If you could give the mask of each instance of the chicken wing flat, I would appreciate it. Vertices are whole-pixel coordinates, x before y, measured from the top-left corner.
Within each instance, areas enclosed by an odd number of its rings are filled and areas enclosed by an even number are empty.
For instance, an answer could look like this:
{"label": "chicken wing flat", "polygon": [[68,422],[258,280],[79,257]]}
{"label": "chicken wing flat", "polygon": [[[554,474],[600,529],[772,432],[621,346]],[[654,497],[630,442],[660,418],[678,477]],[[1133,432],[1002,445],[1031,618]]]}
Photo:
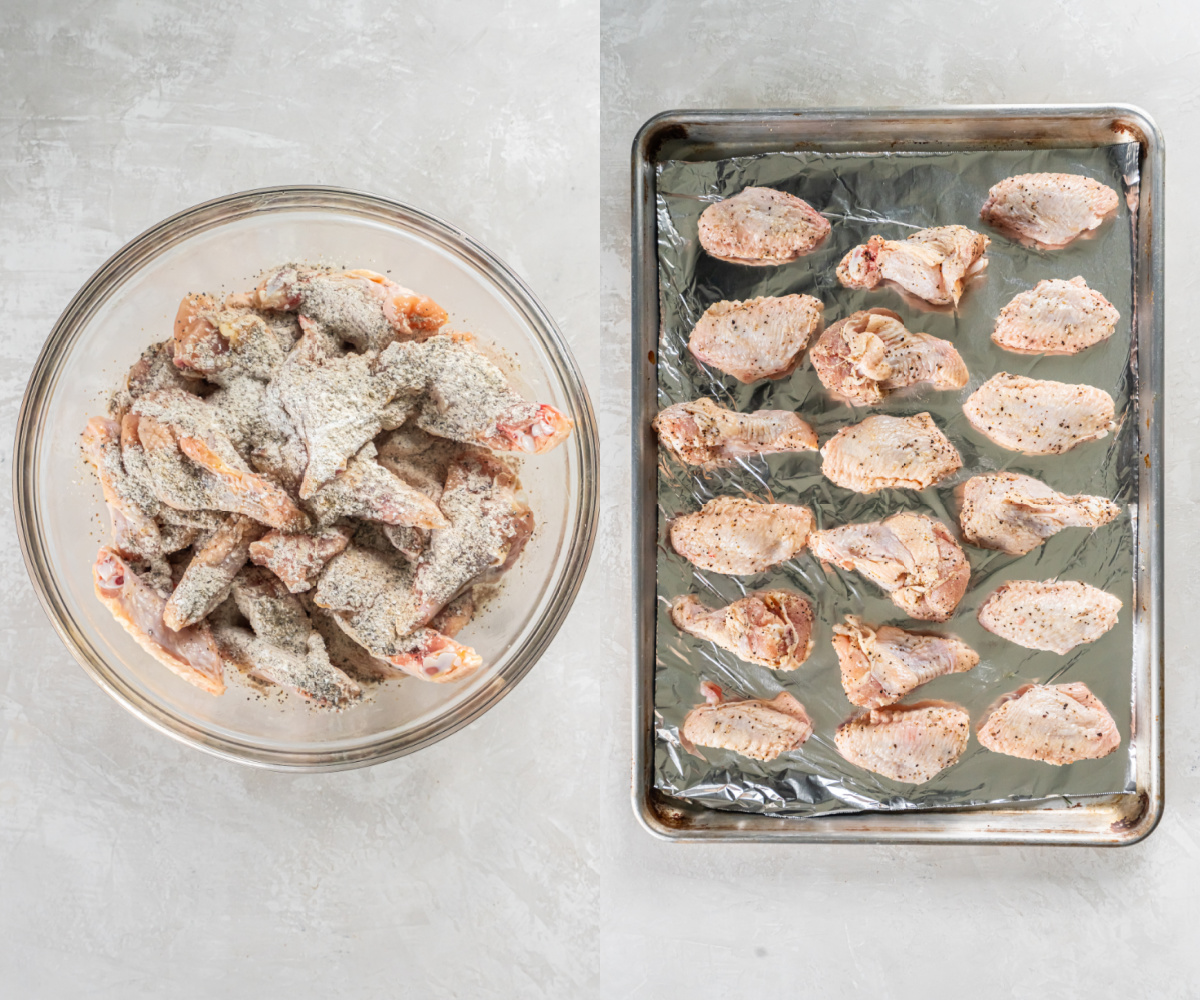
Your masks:
{"label": "chicken wing flat", "polygon": [[449,469],[458,460],[468,454],[487,454],[484,450],[432,435],[410,422],[379,439],[377,461],[410,485],[424,493],[436,502],[440,498]]}
{"label": "chicken wing flat", "polygon": [[303,599],[314,629],[322,636],[331,663],[344,673],[361,683],[374,683],[401,678],[407,673],[393,664],[372,654],[351,637],[346,630],[339,625],[333,613],[315,604],[309,599]]}
{"label": "chicken wing flat", "polygon": [[[127,413],[122,417],[120,437],[121,462],[126,472],[126,485],[131,487],[134,501],[141,510],[153,513],[157,520],[164,553],[170,553],[190,546],[201,533],[215,530],[224,522],[224,515],[218,511],[206,509],[184,510],[163,502],[157,497],[161,489],[156,483],[139,434],[141,418],[132,413]],[[170,438],[169,429],[160,428],[158,434],[164,438]]]}
{"label": "chicken wing flat", "polygon": [[343,551],[331,559],[318,579],[311,598],[315,604],[337,614],[340,624],[355,623],[358,641],[375,655],[387,660],[393,654],[397,641],[417,626],[413,588],[413,568],[398,552],[387,552],[352,541]]}
{"label": "chicken wing flat", "polygon": [[392,343],[379,357],[378,368],[392,377],[400,395],[417,399],[417,427],[439,437],[500,451],[541,454],[557,446],[569,436],[574,423],[553,406],[527,400],[514,390],[500,369],[469,343],[470,337],[438,335],[419,342]]}
{"label": "chicken wing flat", "polygon": [[339,711],[360,700],[362,693],[360,686],[343,671],[330,662],[322,637],[314,631],[310,635],[303,654],[275,645],[260,638],[251,631],[237,626],[217,625],[214,632],[219,649],[226,660],[254,677],[292,690],[324,709]]}
{"label": "chicken wing flat", "polygon": [[353,528],[346,524],[336,524],[311,532],[284,533],[274,529],[249,545],[248,550],[250,560],[256,565],[268,568],[287,585],[290,592],[299,593],[310,590],[320,572],[330,560],[344,550],[351,540]]}
{"label": "chicken wing flat", "polygon": [[1089,288],[1082,276],[1069,280],[1053,279],[1042,280],[1032,289],[1018,294],[1001,310],[994,327],[991,340],[1006,350],[1023,354],[1073,355],[1112,336],[1120,316],[1115,307],[1099,292]]}
{"label": "chicken wing flat", "polygon": [[710,255],[730,262],[757,265],[774,265],[788,263],[812,251],[829,235],[830,223],[808,203],[797,197],[771,188],[747,187],[737,194],[711,205],[702,213],[698,222],[698,234],[701,245]]}
{"label": "chicken wing flat", "polygon": [[761,410],[748,413],[740,413],[724,408],[706,397],[692,401],[675,404],[660,411],[653,422],[661,444],[681,461],[706,468],[712,468],[733,463],[739,458],[751,455],[816,450],[818,437],[812,427],[793,411]]}
{"label": "chicken wing flat", "polygon": [[965,280],[986,270],[987,261],[984,255],[990,242],[988,237],[962,226],[953,225],[920,230],[902,241],[888,240],[876,235],[846,254],[837,269],[837,276],[842,285],[850,288],[875,289],[881,282],[889,281],[933,305],[957,305],[963,293]]}
{"label": "chicken wing flat", "polygon": [[419,603],[413,588],[413,569],[399,553],[387,554],[354,543],[332,561],[320,578],[313,599],[316,604],[331,611],[333,619],[352,639],[374,656],[422,680],[437,682],[460,680],[470,675],[483,663],[477,652],[430,628],[419,626]]}
{"label": "chicken wing flat", "polygon": [[965,593],[969,582],[970,568],[964,553],[942,522],[921,514],[901,512],[882,521],[846,525],[811,533],[808,545],[815,558],[859,573],[885,590],[895,604],[913,618],[935,621],[948,621]]}
{"label": "chicken wing flat", "polygon": [[1107,756],[1119,747],[1121,738],[1113,717],[1083,682],[1075,682],[1059,685],[1025,685],[1006,696],[978,727],[977,734],[980,744],[992,751],[1020,758],[1058,765]]}
{"label": "chicken wing flat", "polygon": [[873,415],[854,425],[842,428],[822,448],[822,473],[836,485],[859,493],[870,494],[882,489],[903,489],[924,490],[962,468],[961,456],[927,412],[908,417]]}
{"label": "chicken wing flat", "polygon": [[1061,494],[1033,477],[1007,472],[997,472],[974,477],[963,484],[960,523],[964,539],[973,545],[1000,550],[1011,555],[1024,555],[1058,532],[1069,527],[1095,528],[1110,522],[1120,514],[1120,506],[1099,496]]}
{"label": "chicken wing flat", "polygon": [[978,611],[978,620],[984,628],[1025,648],[1050,651],[1064,655],[1079,645],[1096,641],[1116,624],[1123,601],[1113,595],[1083,582],[1054,580],[1042,581],[1016,580],[1001,585],[987,599]]}
{"label": "chicken wing flat", "polygon": [[158,500],[132,480],[125,468],[121,452],[120,435],[121,429],[116,420],[95,416],[89,420],[82,437],[82,445],[85,458],[94,469],[101,484],[104,499],[109,511],[112,529],[113,547],[125,557],[156,559],[165,553],[159,525],[154,516],[160,506]]}
{"label": "chicken wing flat", "polygon": [[358,517],[394,525],[414,526],[425,529],[449,527],[449,523],[434,501],[375,461],[378,449],[369,441],[347,464],[345,471],[333,478],[310,497],[307,505],[320,526],[327,526],[342,518]]}
{"label": "chicken wing flat", "polygon": [[307,456],[307,465],[299,490],[300,499],[307,499],[345,468],[349,459],[384,429],[388,408],[399,389],[390,368],[379,368],[369,356],[351,353],[343,356],[313,356],[305,353],[306,343],[302,338],[273,382],[280,401],[303,440]]}
{"label": "chicken wing flat", "polygon": [[696,745],[728,750],[753,759],[766,762],[776,759],[783,753],[798,749],[812,735],[813,725],[804,706],[790,693],[782,692],[771,700],[755,699],[725,701],[721,687],[706,681],[700,686],[707,703],[690,710],[679,730],[681,741],[689,751]]}
{"label": "chicken wing flat", "polygon": [[534,523],[531,509],[517,497],[518,481],[509,468],[493,456],[471,454],[463,457],[450,468],[439,503],[445,526],[434,528],[416,565],[413,589],[416,600],[416,626],[424,626],[452,599],[469,586],[493,581],[513,564],[533,532]]}
{"label": "chicken wing flat", "polygon": [[842,685],[851,704],[865,708],[880,708],[893,704],[920,686],[939,676],[971,670],[979,661],[978,653],[954,636],[915,633],[891,626],[868,626],[859,616],[847,615],[843,623],[834,625],[833,645],[840,665]]}
{"label": "chicken wing flat", "polygon": [[181,678],[211,694],[220,695],[224,690],[222,661],[207,623],[171,630],[162,619],[167,600],[144,581],[114,549],[105,546],[100,548],[93,570],[95,592],[114,617],[145,651]]}
{"label": "chicken wing flat", "polygon": [[284,311],[297,311],[330,334],[364,351],[380,351],[395,340],[433,335],[446,321],[448,315],[436,302],[396,283],[376,272],[360,269],[345,271],[287,265],[269,272],[248,299],[257,308]]}
{"label": "chicken wing flat", "polygon": [[820,300],[808,295],[794,294],[781,297],[761,297],[744,301],[719,301],[705,311],[689,336],[688,348],[699,361],[734,377],[744,383],[786,375],[794,369],[810,339],[820,326],[824,308]]}
{"label": "chicken wing flat", "polygon": [[1049,455],[1065,453],[1080,444],[1103,438],[1115,427],[1115,403],[1108,393],[1093,386],[1034,379],[1000,371],[968,397],[963,406],[964,413],[974,429],[1002,447],[1028,455]]}
{"label": "chicken wing flat", "polygon": [[811,351],[811,360],[821,382],[836,396],[856,406],[877,406],[889,392],[927,382],[935,390],[959,389],[967,384],[969,373],[960,355],[950,342],[906,329],[898,315],[890,310],[876,308],[857,312],[829,327],[820,337]]}
{"label": "chicken wing flat", "polygon": [[805,506],[782,504],[766,504],[741,498],[718,497],[705,504],[700,511],[676,518],[670,529],[670,540],[675,551],[702,570],[733,575],[745,575],[759,572],[792,558],[803,550],[813,524],[813,513]]}
{"label": "chicken wing flat", "polygon": [[228,379],[214,392],[205,398],[205,405],[214,410],[231,443],[256,471],[270,478],[293,494],[298,490],[308,463],[307,451],[299,433],[283,406],[275,382],[266,383],[247,376]]}
{"label": "chicken wing flat", "polygon": [[1084,232],[1096,229],[1118,206],[1118,193],[1104,184],[1081,175],[1054,173],[1033,173],[1006,178],[992,187],[980,213],[982,220],[1016,239],[1031,241],[1047,248],[1063,248]]}
{"label": "chicken wing flat", "polygon": [[706,607],[693,595],[679,596],[671,604],[671,618],[676,627],[689,634],[708,640],[748,662],[783,671],[790,671],[799,667],[811,653],[813,614],[811,604],[804,596],[788,590],[774,589],[754,593],[716,610]]}
{"label": "chicken wing flat", "polygon": [[906,705],[895,705],[870,711],[839,726],[835,736],[835,745],[845,759],[865,769],[900,782],[922,785],[956,762],[966,748],[970,734],[968,713],[958,705],[941,701],[925,701]]}
{"label": "chicken wing flat", "polygon": [[166,604],[163,615],[164,624],[175,631],[200,621],[226,599],[236,576],[248,560],[250,546],[266,529],[251,518],[233,514],[196,550]]}
{"label": "chicken wing flat", "polygon": [[285,584],[264,568],[252,567],[242,571],[234,580],[231,590],[238,609],[249,621],[251,633],[231,627],[218,627],[218,642],[226,656],[264,679],[289,688],[325,708],[343,708],[361,697],[361,690],[355,682],[331,663],[322,637],[314,628],[300,600],[288,591]]}

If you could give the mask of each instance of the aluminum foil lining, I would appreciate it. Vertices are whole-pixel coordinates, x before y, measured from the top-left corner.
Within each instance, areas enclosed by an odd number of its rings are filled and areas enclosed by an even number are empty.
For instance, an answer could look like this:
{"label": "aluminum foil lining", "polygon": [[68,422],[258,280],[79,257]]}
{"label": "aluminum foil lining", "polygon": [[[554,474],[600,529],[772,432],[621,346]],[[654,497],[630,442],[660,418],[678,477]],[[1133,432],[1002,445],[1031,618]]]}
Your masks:
{"label": "aluminum foil lining", "polygon": [[[1138,144],[1102,148],[918,153],[777,153],[704,162],[666,162],[657,168],[657,214],[661,320],[658,378],[659,407],[707,395],[736,410],[794,409],[815,427],[822,443],[837,430],[874,412],[908,415],[928,410],[965,460],[961,472],[925,492],[890,491],[864,496],[836,487],[822,476],[817,453],[756,457],[714,472],[695,470],[660,452],[658,486],[655,785],[664,792],[716,808],[800,817],[849,811],[945,808],[1094,796],[1135,790],[1132,747],[1133,545],[1138,479],[1135,342],[1131,326]],[[909,622],[878,587],[856,574],[822,567],[809,553],[757,576],[736,577],[700,572],[672,551],[666,537],[669,520],[721,494],[809,505],[820,527],[878,519],[902,510],[922,510],[957,528],[954,488],[973,475],[998,468],[1031,474],[1061,491],[1111,496],[1127,513],[1099,530],[1067,529],[1022,558],[964,545],[972,567],[971,586],[951,621],[943,625]],[[848,612],[875,623],[955,633],[979,653],[982,661],[970,672],[935,679],[904,700],[946,699],[969,710],[973,731],[998,697],[1028,682],[1084,681],[1111,711],[1122,736],[1121,749],[1105,758],[1058,767],[987,752],[974,737],[959,762],[922,786],[899,783],[851,765],[836,752],[835,727],[856,713],[841,688],[831,629]],[[806,358],[789,378],[746,385],[697,363],[685,347],[692,326],[714,301],[808,292],[824,302],[826,325],[857,310],[880,306],[897,311],[908,327],[953,341],[972,375],[963,391],[935,392],[923,386],[891,395],[878,407],[853,409],[830,398]],[[1103,440],[1084,444],[1061,456],[1025,457],[1001,449],[970,428],[960,406],[972,391],[998,371],[1098,386],[1115,399],[1120,428]],[[964,223],[991,236],[986,276],[972,280],[957,310],[930,306],[891,287],[860,292],[839,286],[834,269],[844,254],[873,234],[900,239],[923,227]],[[816,617],[813,654],[792,674],[768,670],[675,629],[667,612],[671,598],[690,591],[715,608],[770,585],[794,588],[810,597]],[[1057,578],[1083,580],[1117,595],[1125,604],[1117,625],[1098,641],[1064,655],[1023,649],[982,629],[976,609],[1004,580]],[[1116,217],[1063,250],[1031,250],[983,225],[978,214],[990,186],[1009,175],[1046,171],[1089,175],[1123,194]],[[708,257],[697,241],[697,220],[705,207],[750,185],[772,186],[804,198],[832,222],[832,234],[817,251],[783,267],[751,267]],[[989,340],[995,317],[1011,297],[1045,279],[1079,276],[1108,297],[1122,315],[1114,337],[1073,357],[1024,356],[1004,351]],[[766,764],[710,747],[691,755],[679,743],[678,729],[705,679],[719,682],[728,697],[771,697],[787,689],[805,705],[816,726],[805,746]]]}

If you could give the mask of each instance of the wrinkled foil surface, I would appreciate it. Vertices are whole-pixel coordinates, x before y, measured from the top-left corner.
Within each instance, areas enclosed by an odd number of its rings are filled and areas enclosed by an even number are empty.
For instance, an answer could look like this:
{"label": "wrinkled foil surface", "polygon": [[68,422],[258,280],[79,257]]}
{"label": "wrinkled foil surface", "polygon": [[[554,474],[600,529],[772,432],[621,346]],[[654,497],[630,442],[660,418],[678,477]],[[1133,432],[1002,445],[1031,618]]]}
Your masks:
{"label": "wrinkled foil surface", "polygon": [[[815,427],[822,444],[840,428],[878,412],[906,416],[927,410],[959,450],[965,467],[924,492],[887,490],[867,496],[836,487],[821,475],[819,452],[758,456],[712,472],[688,467],[660,450],[658,484],[655,784],[661,790],[711,807],[798,817],[849,811],[960,807],[1094,796],[1135,790],[1131,747],[1133,546],[1138,470],[1132,318],[1138,145],[1132,143],[1095,149],[929,153],[777,153],[704,162],[668,161],[657,168],[657,212],[661,326],[658,365],[659,408],[706,395],[735,410],[794,409]],[[1123,516],[1098,530],[1066,529],[1021,558],[962,544],[972,566],[971,586],[949,623],[909,621],[878,587],[855,573],[822,567],[808,552],[761,575],[734,577],[700,571],[672,551],[667,536],[670,520],[722,494],[809,505],[820,529],[916,509],[940,519],[958,535],[955,488],[973,475],[1002,468],[1038,477],[1061,492],[1106,495],[1123,506]],[[790,377],[747,385],[696,362],[685,346],[692,328],[706,308],[718,300],[809,293],[825,303],[825,326],[862,308],[881,307],[897,311],[907,327],[952,341],[966,362],[971,378],[962,391],[936,392],[923,385],[895,393],[870,410],[838,403],[822,386],[807,357]],[[832,742],[837,726],[857,713],[842,690],[831,628],[850,612],[869,622],[956,634],[980,654],[974,670],[936,679],[902,700],[951,700],[971,713],[972,738],[960,761],[921,786],[896,782],[848,763]],[[1028,457],[1004,450],[970,428],[961,408],[968,395],[997,371],[1100,387],[1114,396],[1119,429],[1060,456]],[[1110,711],[1123,737],[1120,749],[1107,757],[1056,767],[982,749],[973,732],[996,700],[1023,684],[1084,681]],[[958,309],[933,307],[887,284],[871,292],[842,288],[834,275],[842,256],[873,234],[900,240],[921,228],[960,223],[991,237],[986,275],[970,281]],[[753,590],[776,586],[799,590],[812,601],[815,617],[813,654],[790,674],[747,663],[710,643],[678,632],[669,618],[670,599],[691,591],[710,607],[723,606]],[[985,631],[975,617],[982,602],[1004,580],[1083,580],[1119,596],[1124,605],[1117,625],[1099,640],[1062,655],[1023,648]],[[706,255],[697,239],[697,219],[708,205],[752,185],[775,187],[806,199],[832,223],[832,233],[816,251],[788,265],[763,267],[726,263]],[[990,186],[1008,176],[1033,172],[1082,173],[1112,187],[1122,196],[1115,218],[1061,250],[1030,249],[984,225],[978,215]],[[1012,297],[1043,279],[1079,276],[1109,299],[1122,315],[1113,338],[1072,357],[1025,356],[1005,351],[989,340],[996,315]],[[787,689],[806,707],[816,729],[803,747],[764,764],[725,750],[700,747],[691,755],[679,743],[678,729],[705,679],[718,682],[728,698],[770,698]]]}

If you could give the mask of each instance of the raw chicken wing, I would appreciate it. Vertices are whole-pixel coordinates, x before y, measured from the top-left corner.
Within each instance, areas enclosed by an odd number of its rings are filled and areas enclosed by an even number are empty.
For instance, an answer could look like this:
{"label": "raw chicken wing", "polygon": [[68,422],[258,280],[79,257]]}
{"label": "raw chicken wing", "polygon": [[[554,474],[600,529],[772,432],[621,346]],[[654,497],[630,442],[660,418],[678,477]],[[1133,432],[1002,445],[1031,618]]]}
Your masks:
{"label": "raw chicken wing", "polygon": [[384,429],[402,425],[412,407],[405,406],[399,414],[392,405],[399,389],[393,370],[377,365],[370,356],[351,353],[343,356],[323,355],[312,332],[306,332],[276,376],[272,388],[303,441],[307,457],[304,475],[298,491],[301,499],[308,499],[345,467],[350,458]]}
{"label": "raw chicken wing", "polygon": [[361,699],[361,689],[358,684],[330,661],[321,636],[314,631],[310,635],[303,655],[273,644],[258,637],[250,630],[236,626],[218,624],[213,628],[217,643],[224,659],[259,680],[286,687],[324,709],[340,710]]}
{"label": "raw chicken wing", "polygon": [[813,521],[812,512],[805,506],[782,504],[766,504],[734,497],[719,497],[707,502],[700,511],[675,518],[670,530],[670,540],[675,551],[702,570],[733,575],[745,575],[759,572],[792,558],[804,549]]}
{"label": "raw chicken wing", "polygon": [[847,615],[843,623],[833,626],[833,645],[840,664],[842,685],[851,704],[865,708],[879,708],[895,703],[918,687],[939,676],[971,670],[979,661],[979,655],[957,637],[935,634],[919,634],[891,626],[869,626],[859,616]]}
{"label": "raw chicken wing", "polygon": [[704,682],[700,689],[707,703],[690,710],[679,730],[681,741],[690,752],[696,745],[729,750],[747,757],[764,762],[774,760],[783,753],[799,748],[812,734],[813,725],[803,705],[787,692],[782,692],[771,700],[757,699],[725,701],[721,687],[711,682]]}
{"label": "raw chicken wing", "polygon": [[324,637],[332,663],[351,675],[366,681],[379,681],[410,675],[425,681],[441,683],[459,680],[474,672],[483,660],[472,650],[453,641],[452,637],[469,619],[473,610],[473,599],[469,592],[453,601],[434,618],[430,627],[416,630],[404,641],[404,650],[393,655],[390,660],[375,656],[353,639],[334,614],[310,602],[309,612],[314,626]]}
{"label": "raw chicken wing", "polygon": [[391,663],[372,654],[351,637],[338,623],[333,613],[317,605],[308,599],[302,599],[314,628],[323,638],[332,664],[357,681],[370,683],[401,678],[406,672]]}
{"label": "raw chicken wing", "polygon": [[447,314],[436,302],[397,284],[383,275],[364,269],[344,271],[286,266],[270,272],[246,299],[257,308],[298,312],[336,338],[352,343],[362,351],[380,351],[395,339],[430,336],[446,322]]}
{"label": "raw chicken wing", "polygon": [[220,695],[224,690],[222,662],[207,622],[171,631],[162,619],[167,600],[140,578],[113,548],[105,546],[100,548],[93,570],[95,591],[99,599],[143,649],[181,678],[211,694]]}
{"label": "raw chicken wing", "polygon": [[744,301],[719,301],[707,309],[691,332],[688,345],[690,351],[699,361],[748,383],[765,378],[776,378],[792,372],[809,341],[821,324],[824,306],[818,299],[808,295],[794,294],[781,297],[761,297]]}
{"label": "raw chicken wing", "polygon": [[792,411],[768,410],[740,413],[724,408],[706,397],[692,401],[675,404],[662,410],[652,422],[663,446],[683,462],[708,468],[731,464],[738,458],[751,455],[816,450],[817,436],[809,424]]}
{"label": "raw chicken wing", "polygon": [[812,607],[806,597],[788,590],[776,589],[752,593],[725,607],[714,610],[706,607],[693,595],[680,596],[670,605],[673,624],[682,631],[710,641],[746,661],[778,670],[789,671],[798,668],[811,653]]}
{"label": "raw chicken wing", "polygon": [[1109,712],[1084,683],[1075,682],[1059,685],[1025,685],[1006,696],[976,730],[981,745],[993,751],[1020,758],[1036,760],[1055,765],[1069,764],[1079,760],[1101,758],[1115,751],[1121,743],[1120,734]]}
{"label": "raw chicken wing", "polygon": [[879,522],[846,525],[812,533],[808,541],[812,554],[821,561],[833,563],[845,570],[857,571],[885,590],[895,604],[913,618],[936,621],[949,620],[967,588],[971,569],[962,550],[942,522],[921,514],[901,512]]}
{"label": "raw chicken wing", "polygon": [[218,626],[216,634],[224,655],[251,673],[271,682],[290,688],[324,708],[340,709],[361,698],[361,689],[351,678],[331,663],[323,638],[314,628],[299,599],[289,592],[284,584],[265,569],[250,567],[239,574],[231,588],[238,611],[248,619],[252,632],[232,626]]}
{"label": "raw chicken wing", "polygon": [[958,389],[966,385],[969,377],[965,363],[951,343],[924,333],[914,333],[906,329],[897,314],[887,309],[875,308],[855,313],[829,327],[820,337],[812,349],[811,360],[820,380],[832,393],[853,405],[875,406],[891,391],[926,382],[936,390]]}
{"label": "raw chicken wing", "polygon": [[346,548],[353,534],[353,528],[345,525],[335,525],[313,532],[284,533],[277,530],[272,530],[249,546],[249,557],[254,564],[268,568],[287,585],[290,592],[299,593],[311,589],[318,575],[327,563]]}
{"label": "raw chicken wing", "polygon": [[266,529],[252,518],[231,514],[203,545],[198,547],[166,604],[163,615],[164,624],[176,631],[200,621],[226,599],[234,579],[248,560],[250,546]]}
{"label": "raw chicken wing", "polygon": [[114,548],[125,556],[152,559],[163,556],[164,550],[159,526],[153,515],[159,506],[158,499],[130,479],[123,462],[120,444],[120,425],[113,419],[94,417],[89,420],[82,437],[83,455],[93,467],[100,481],[105,502],[109,510]]}
{"label": "raw chicken wing", "polygon": [[698,224],[699,240],[704,249],[714,257],[736,263],[770,265],[787,263],[813,250],[830,232],[830,223],[806,202],[792,195],[771,188],[747,187],[738,194],[711,205],[701,214]]}
{"label": "raw chicken wing", "polygon": [[962,408],[973,428],[1002,447],[1028,455],[1047,455],[1064,453],[1079,444],[1103,438],[1116,426],[1114,419],[1115,405],[1111,396],[1102,390],[1088,385],[1059,383],[1001,372],[995,375],[969,396]]}
{"label": "raw chicken wing", "polygon": [[1116,210],[1118,203],[1117,191],[1094,180],[1080,175],[1056,173],[1034,173],[1006,178],[992,187],[980,213],[984,221],[1015,238],[1030,241],[1048,248],[1062,248],[1083,233],[1097,228],[1107,216]]}
{"label": "raw chicken wing", "polygon": [[485,453],[464,456],[450,467],[439,503],[446,520],[444,527],[435,527],[416,565],[413,588],[416,603],[413,627],[425,625],[467,586],[492,582],[512,566],[535,528],[531,509],[516,495],[520,484],[509,468],[494,457]]}
{"label": "raw chicken wing", "polygon": [[865,769],[900,782],[919,784],[927,782],[959,759],[969,740],[969,715],[959,705],[941,701],[925,701],[906,705],[896,705],[872,710],[839,726],[835,736],[835,745],[844,758]]}
{"label": "raw chicken wing", "polygon": [[209,295],[187,295],[180,304],[174,326],[174,365],[187,376],[222,384],[239,377],[250,377],[264,382],[270,380],[283,362],[294,342],[252,309],[219,307]]}
{"label": "raw chicken wing", "polygon": [[890,281],[933,305],[957,305],[963,293],[965,279],[983,272],[988,263],[984,256],[990,240],[985,236],[958,224],[921,230],[902,241],[888,240],[876,235],[846,254],[837,269],[837,276],[842,285],[852,288],[874,289],[883,281]]}
{"label": "raw chicken wing", "polygon": [[1031,290],[1019,293],[1001,310],[994,327],[991,340],[1006,350],[1024,354],[1072,355],[1111,337],[1120,317],[1115,307],[1100,293],[1088,287],[1081,275],[1070,280],[1050,279],[1041,281]]}
{"label": "raw chicken wing", "polygon": [[866,495],[882,489],[926,489],[962,467],[961,456],[927,412],[908,417],[873,415],[856,424],[841,429],[821,449],[823,474],[838,486]]}
{"label": "raw chicken wing", "polygon": [[441,682],[463,679],[475,671],[483,662],[477,652],[428,627],[415,627],[419,617],[419,604],[413,589],[413,569],[399,552],[385,553],[352,543],[348,548],[332,560],[321,575],[312,599],[316,604],[331,611],[334,621],[357,643],[376,657],[425,681]]}
{"label": "raw chicken wing", "polygon": [[111,417],[120,420],[128,411],[134,400],[149,392],[171,388],[190,391],[197,386],[195,380],[187,379],[174,362],[174,340],[169,340],[150,345],[128,371],[124,385],[110,397],[108,409]]}
{"label": "raw chicken wing", "polygon": [[1083,582],[1050,580],[1041,582],[1018,580],[1003,584],[990,595],[978,611],[978,620],[984,628],[1023,647],[1066,654],[1078,645],[1095,641],[1111,629],[1117,622],[1122,601],[1113,595]]}
{"label": "raw chicken wing", "polygon": [[375,461],[378,449],[369,441],[348,462],[345,470],[324,485],[308,499],[308,506],[319,526],[327,526],[342,518],[362,518],[394,525],[413,526],[426,529],[447,527],[449,523],[433,500]]}
{"label": "raw chicken wing", "polygon": [[1058,532],[1069,527],[1095,528],[1110,522],[1119,515],[1120,509],[1115,503],[1098,496],[1060,494],[1036,478],[1009,472],[998,472],[970,478],[963,486],[960,524],[964,539],[973,545],[1000,550],[1011,555],[1024,555]]}
{"label": "raw chicken wing", "polygon": [[416,426],[431,434],[467,444],[475,444],[499,451],[538,454],[551,450],[568,438],[574,423],[553,406],[528,400],[514,390],[501,370],[471,345],[469,335],[437,335],[423,341],[395,342],[379,356],[378,368],[392,377],[400,396],[416,402]]}
{"label": "raw chicken wing", "polygon": [[182,510],[213,509],[243,514],[277,528],[295,530],[305,527],[309,520],[282,488],[252,471],[230,440],[216,412],[200,398],[175,388],[148,393],[134,402],[130,413],[138,418],[137,431],[161,501]]}

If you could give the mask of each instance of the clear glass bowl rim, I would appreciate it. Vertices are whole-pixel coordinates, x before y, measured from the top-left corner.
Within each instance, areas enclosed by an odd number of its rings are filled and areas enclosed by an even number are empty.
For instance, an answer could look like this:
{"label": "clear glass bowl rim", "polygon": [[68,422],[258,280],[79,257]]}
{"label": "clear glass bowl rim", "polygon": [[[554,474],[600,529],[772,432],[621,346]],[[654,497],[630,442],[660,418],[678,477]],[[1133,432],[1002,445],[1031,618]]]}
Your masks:
{"label": "clear glass bowl rim", "polygon": [[[34,365],[19,410],[13,450],[13,502],[19,544],[34,590],[53,627],[80,665],[119,704],[156,729],[188,745],[232,761],[279,770],[330,771],[365,766],[409,754],[451,735],[490,709],[528,673],[559,630],[578,593],[593,546],[598,518],[598,436],[589,395],[573,356],[553,319],[522,280],[489,250],[457,227],[410,205],[361,192],[329,186],[295,185],[241,191],[190,207],[149,228],[117,251],[86,281],[57,320]],[[562,567],[543,616],[496,675],[502,683],[483,686],[467,700],[413,730],[328,751],[274,749],[212,733],[179,717],[130,686],[85,637],[71,616],[51,568],[43,540],[37,484],[39,446],[50,399],[66,359],[84,327],[113,291],[149,261],[191,236],[253,214],[304,210],[345,212],[420,234],[467,261],[491,280],[518,311],[541,346],[565,394],[576,426],[565,447],[574,448],[577,472],[571,505],[575,520]]]}

